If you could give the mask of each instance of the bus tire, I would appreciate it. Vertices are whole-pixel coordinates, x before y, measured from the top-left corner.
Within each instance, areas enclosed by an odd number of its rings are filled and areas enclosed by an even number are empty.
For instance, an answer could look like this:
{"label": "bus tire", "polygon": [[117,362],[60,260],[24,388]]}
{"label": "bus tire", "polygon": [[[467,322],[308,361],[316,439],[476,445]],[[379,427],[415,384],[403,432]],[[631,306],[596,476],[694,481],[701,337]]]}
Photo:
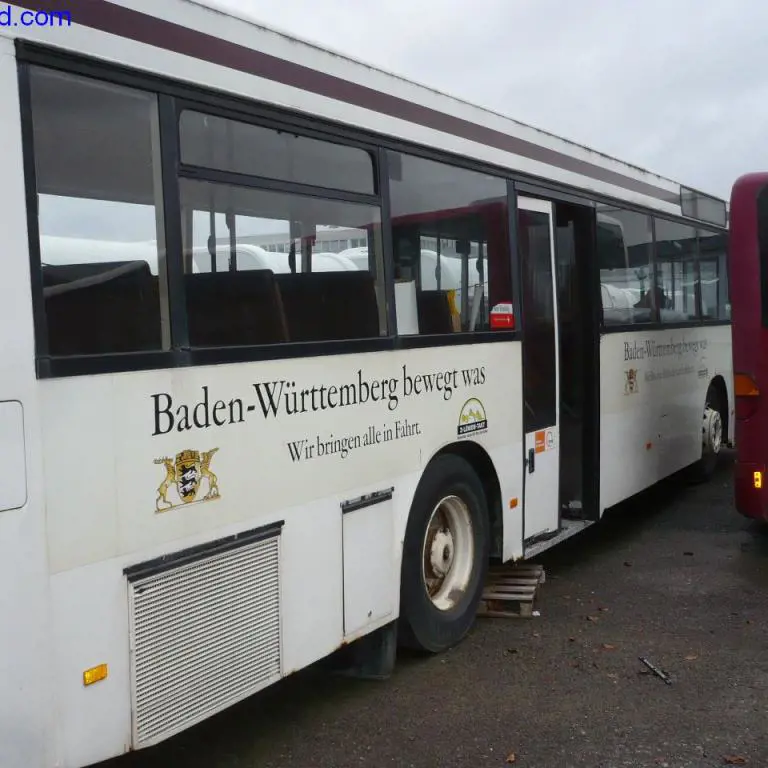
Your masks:
{"label": "bus tire", "polygon": [[726,403],[721,402],[720,390],[711,382],[707,391],[702,419],[702,457],[690,467],[689,480],[693,483],[702,483],[708,481],[713,475],[717,467],[722,447]]}
{"label": "bus tire", "polygon": [[487,574],[490,544],[489,516],[484,488],[473,468],[466,460],[454,454],[446,453],[433,460],[418,485],[411,507],[404,540],[401,573],[399,634],[400,644],[416,650],[437,653],[447,649],[459,642],[468,632],[474,621]]}

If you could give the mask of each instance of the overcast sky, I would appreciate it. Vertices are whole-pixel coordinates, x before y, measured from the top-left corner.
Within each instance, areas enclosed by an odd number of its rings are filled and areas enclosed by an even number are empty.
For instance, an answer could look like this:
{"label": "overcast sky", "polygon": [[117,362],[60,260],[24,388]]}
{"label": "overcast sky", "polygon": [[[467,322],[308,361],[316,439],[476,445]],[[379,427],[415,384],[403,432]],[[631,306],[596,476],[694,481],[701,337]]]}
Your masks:
{"label": "overcast sky", "polygon": [[458,0],[215,0],[219,4],[239,9],[265,22],[487,107],[727,199],[733,179],[742,172],[768,168],[768,3],[756,0]]}

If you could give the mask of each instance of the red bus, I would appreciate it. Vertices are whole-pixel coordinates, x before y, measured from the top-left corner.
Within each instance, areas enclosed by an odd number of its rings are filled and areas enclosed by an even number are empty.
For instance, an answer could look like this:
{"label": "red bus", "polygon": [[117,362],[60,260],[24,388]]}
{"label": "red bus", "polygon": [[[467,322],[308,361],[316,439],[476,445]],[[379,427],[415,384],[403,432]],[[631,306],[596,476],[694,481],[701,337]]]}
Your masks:
{"label": "red bus", "polygon": [[735,478],[735,502],[738,512],[746,517],[768,522],[768,498],[765,487],[768,458],[768,408],[762,402],[761,390],[768,390],[768,261],[768,172],[745,174],[734,183],[731,195],[729,233],[729,278],[732,308],[732,348],[736,413],[735,426],[735,440],[737,455]]}

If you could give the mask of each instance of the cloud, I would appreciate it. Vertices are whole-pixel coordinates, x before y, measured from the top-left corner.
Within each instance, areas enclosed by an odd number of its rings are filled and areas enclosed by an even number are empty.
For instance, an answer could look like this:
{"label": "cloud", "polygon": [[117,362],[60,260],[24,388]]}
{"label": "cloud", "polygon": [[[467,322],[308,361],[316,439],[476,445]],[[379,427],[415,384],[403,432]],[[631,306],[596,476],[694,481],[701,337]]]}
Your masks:
{"label": "cloud", "polygon": [[765,65],[763,34],[768,25],[768,4],[745,0],[710,5],[692,0],[585,0],[575,3],[553,0],[393,0],[385,4],[353,0],[215,0],[222,5],[382,67],[709,192],[727,197],[733,180],[740,173],[761,167],[764,140],[762,128],[768,117],[768,69]]}

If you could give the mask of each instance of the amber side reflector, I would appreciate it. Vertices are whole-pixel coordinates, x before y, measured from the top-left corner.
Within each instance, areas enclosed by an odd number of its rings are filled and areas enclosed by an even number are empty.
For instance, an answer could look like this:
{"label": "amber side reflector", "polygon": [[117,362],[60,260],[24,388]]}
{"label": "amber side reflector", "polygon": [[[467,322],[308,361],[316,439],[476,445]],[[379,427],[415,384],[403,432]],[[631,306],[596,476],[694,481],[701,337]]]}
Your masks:
{"label": "amber side reflector", "polygon": [[753,482],[754,488],[758,489],[762,489],[762,483],[763,479],[762,475],[762,471],[755,471],[753,474]]}
{"label": "amber side reflector", "polygon": [[515,497],[511,499],[510,500],[509,505],[510,509],[515,509],[518,505],[518,499],[519,498]]}
{"label": "amber side reflector", "polygon": [[108,674],[108,664],[102,664],[87,670],[83,672],[83,682],[86,687],[107,678]]}
{"label": "amber side reflector", "polygon": [[754,397],[759,396],[760,392],[756,383],[752,377],[746,374],[740,373],[736,373],[734,376],[734,389],[736,397]]}

